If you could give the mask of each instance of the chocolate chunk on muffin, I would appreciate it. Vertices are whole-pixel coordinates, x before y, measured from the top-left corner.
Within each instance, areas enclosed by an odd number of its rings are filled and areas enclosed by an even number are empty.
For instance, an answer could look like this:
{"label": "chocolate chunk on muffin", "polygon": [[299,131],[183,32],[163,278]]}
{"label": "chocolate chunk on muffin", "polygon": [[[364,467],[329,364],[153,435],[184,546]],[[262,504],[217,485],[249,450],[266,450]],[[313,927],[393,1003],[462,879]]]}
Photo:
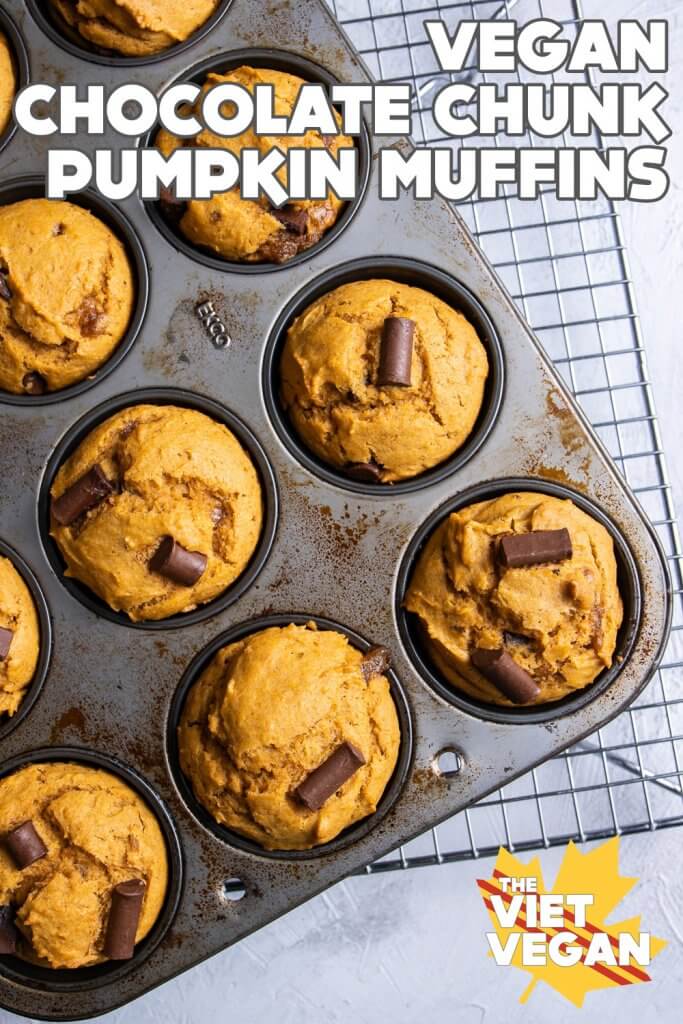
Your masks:
{"label": "chocolate chunk on muffin", "polygon": [[481,408],[488,371],[487,354],[473,326],[461,314],[425,290],[388,280],[367,280],[343,285],[315,300],[289,327],[281,361],[281,396],[283,405],[302,440],[321,460],[357,480],[389,483],[414,477],[444,461],[461,447],[472,431]]}
{"label": "chocolate chunk on muffin", "polygon": [[112,354],[124,337],[131,317],[135,295],[133,273],[123,244],[97,216],[69,202],[30,199],[0,207],[0,388],[16,394],[36,394],[60,390],[93,374]]}
{"label": "chocolate chunk on muffin", "polygon": [[189,38],[216,10],[218,0],[112,0],[50,0],[51,4],[68,25],[94,46],[132,57],[146,57],[165,50]]}
{"label": "chocolate chunk on muffin", "polygon": [[10,560],[0,556],[0,722],[5,715],[11,716],[16,713],[34,676],[40,649],[40,636],[38,616],[28,587]]}
{"label": "chocolate chunk on muffin", "polygon": [[258,544],[264,511],[259,479],[251,459],[228,428],[196,410],[166,405],[139,405],[126,408],[101,423],[84,440],[59,469],[51,490],[51,532],[66,562],[66,574],[81,581],[113,609],[125,612],[133,621],[161,619],[190,610],[219,596],[244,570]]}
{"label": "chocolate chunk on muffin", "polygon": [[[241,199],[238,187],[206,200],[193,200],[179,205],[162,196],[161,211],[193,245],[209,250],[226,260],[237,262],[265,262],[282,263],[318,242],[335,223],[344,205],[330,190],[325,199],[294,201],[279,209],[272,207],[265,196],[257,201]],[[236,137],[223,137],[204,130],[192,138],[180,139],[163,129],[157,135],[156,144],[166,157],[183,145],[225,149],[238,156],[243,149],[257,149],[263,156],[276,145],[285,155],[289,149],[325,148],[336,156],[340,148],[352,148],[353,140],[346,135],[324,136],[312,130],[301,136],[257,136],[251,127]],[[212,87],[224,83],[238,84],[252,94],[256,85],[271,85],[274,90],[274,110],[278,116],[290,116],[303,80],[295,75],[271,69],[242,66],[224,74],[209,74],[202,90],[202,96]]]}
{"label": "chocolate chunk on muffin", "polygon": [[13,55],[6,37],[0,30],[0,136],[9,125],[12,113],[12,109],[17,83]]}
{"label": "chocolate chunk on muffin", "polygon": [[[70,763],[52,762],[29,765],[0,780],[0,905],[9,919],[7,933],[15,929],[14,942],[4,942],[4,951],[49,968],[81,968],[113,958],[127,959],[153,926],[163,906],[168,882],[168,863],[165,843],[157,818],[142,798],[121,779],[99,768]],[[120,923],[113,919],[120,887],[136,881],[142,895],[132,925],[128,948],[114,946],[112,931],[120,932]]]}
{"label": "chocolate chunk on muffin", "polygon": [[605,527],[570,501],[535,492],[517,492],[471,505],[451,514],[432,534],[419,558],[406,595],[405,607],[419,618],[425,643],[436,667],[451,685],[472,697],[493,705],[538,704],[556,701],[591,684],[601,672],[611,666],[623,613],[613,541]]}
{"label": "chocolate chunk on muffin", "polygon": [[272,850],[303,850],[330,841],[347,827],[373,813],[394,771],[400,744],[398,716],[385,674],[386,661],[368,660],[339,632],[292,624],[265,629],[220,649],[191,689],[183,709],[178,734],[181,768],[191,783],[197,798],[216,821]]}

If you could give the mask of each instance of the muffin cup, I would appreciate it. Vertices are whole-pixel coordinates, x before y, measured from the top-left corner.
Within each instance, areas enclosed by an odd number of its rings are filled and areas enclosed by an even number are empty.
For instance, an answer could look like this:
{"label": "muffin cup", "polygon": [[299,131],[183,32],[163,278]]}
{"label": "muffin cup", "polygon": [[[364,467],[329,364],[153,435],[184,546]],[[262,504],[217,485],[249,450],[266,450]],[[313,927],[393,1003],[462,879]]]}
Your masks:
{"label": "muffin cup", "polygon": [[[366,190],[370,173],[371,153],[370,137],[364,120],[361,133],[353,139],[359,155],[357,196],[345,205],[336,221],[315,244],[283,263],[256,262],[252,263],[228,260],[212,254],[211,250],[195,246],[185,238],[179,228],[169,223],[162,215],[158,202],[145,201],[144,205],[151,221],[172,246],[192,259],[215,270],[249,274],[261,274],[283,270],[303,262],[331,244],[345,229],[357,213]],[[210,72],[224,73],[245,64],[257,67],[270,68],[295,75],[313,83],[319,82],[328,87],[339,83],[330,73],[319,65],[294,53],[276,49],[255,48],[229,51],[207,58],[176,77],[169,86],[181,81],[202,84]],[[156,124],[141,140],[141,147],[152,147],[160,126]]]}
{"label": "muffin cup", "polygon": [[8,734],[26,718],[39,696],[48,673],[52,649],[52,624],[49,609],[41,587],[36,577],[25,561],[6,543],[0,540],[0,556],[9,559],[28,588],[35,606],[39,624],[39,653],[34,674],[17,711],[13,716],[0,715],[0,740],[4,739]]}
{"label": "muffin cup", "polygon": [[[262,384],[266,405],[273,425],[279,437],[294,457],[310,471],[327,482],[357,493],[382,497],[410,493],[438,483],[460,469],[481,448],[493,427],[503,398],[504,382],[504,362],[502,346],[496,329],[488,314],[477,298],[459,281],[430,264],[406,258],[377,256],[356,260],[340,265],[316,278],[293,297],[278,317],[273,327],[265,350],[262,368]],[[480,412],[469,436],[457,451],[443,462],[415,477],[393,483],[363,483],[354,480],[316,456],[300,437],[282,404],[280,396],[280,369],[281,357],[289,325],[316,299],[342,285],[352,282],[385,278],[424,289],[462,313],[471,322],[484,346],[489,362],[489,371]]]}
{"label": "muffin cup", "polygon": [[[22,37],[13,20],[4,8],[0,7],[0,29],[5,35],[9,43],[14,61],[15,70],[17,81],[17,93],[29,83],[30,72],[28,54]],[[17,129],[13,116],[11,116],[7,126],[0,136],[0,152],[9,143]]]}
{"label": "muffin cup", "polygon": [[68,969],[53,969],[36,965],[15,956],[0,956],[0,975],[17,984],[45,991],[60,992],[75,992],[96,989],[117,981],[135,969],[160,943],[171,924],[177,909],[182,891],[183,869],[182,849],[176,827],[167,808],[149,784],[137,773],[117,759],[87,748],[59,747],[40,748],[15,757],[0,766],[0,779],[30,764],[46,762],[71,762],[105,770],[118,777],[142,797],[154,813],[164,836],[168,859],[168,886],[164,906],[147,936],[136,945],[134,955],[129,961],[110,961],[87,967]]}
{"label": "muffin cup", "polygon": [[[51,404],[74,397],[95,386],[119,365],[131,349],[138,335],[146,313],[149,295],[149,275],[146,256],[141,242],[131,223],[114,204],[89,188],[68,198],[68,202],[88,210],[106,224],[124,245],[133,271],[135,295],[135,302],[130,322],[123,337],[108,359],[88,377],[64,388],[37,396],[13,394],[0,388],[0,403],[34,406]],[[45,198],[45,178],[33,175],[11,179],[0,186],[0,207],[28,199]]]}
{"label": "muffin cup", "polygon": [[[105,401],[75,423],[58,443],[47,464],[40,487],[38,502],[38,524],[44,550],[54,571],[70,594],[95,614],[116,623],[135,629],[158,631],[193,625],[217,614],[239,599],[252,584],[267,560],[276,534],[279,506],[278,488],[273,470],[261,444],[244,422],[220,404],[206,397],[176,388],[148,388],[122,394]],[[249,563],[240,576],[219,596],[187,613],[181,613],[159,620],[133,622],[124,612],[115,611],[77,579],[65,576],[65,563],[58,546],[50,534],[50,491],[58,470],[62,464],[97,425],[124,408],[139,404],[175,405],[199,411],[227,427],[244,447],[258,474],[264,502],[264,520],[259,541]]]}
{"label": "muffin cup", "polygon": [[[569,715],[591,702],[607,690],[625,664],[639,631],[641,614],[641,585],[639,573],[631,551],[619,529],[596,504],[583,495],[565,486],[540,479],[504,478],[468,488],[436,509],[421,526],[410,542],[399,567],[395,593],[395,612],[400,634],[409,658],[422,678],[447,702],[474,716],[498,723],[515,724],[544,723]],[[526,707],[504,707],[476,700],[458,689],[445,678],[433,662],[419,617],[405,609],[404,600],[418,559],[427,540],[450,514],[472,504],[517,491],[530,491],[561,499],[568,499],[598,522],[609,532],[614,544],[618,586],[624,606],[624,616],[618,635],[611,668],[605,670],[589,685],[557,701]]]}
{"label": "muffin cup", "polygon": [[191,813],[201,825],[224,843],[261,857],[284,861],[300,861],[334,855],[359,840],[378,827],[398,798],[407,777],[412,759],[413,733],[410,707],[404,689],[395,672],[390,669],[385,674],[388,678],[399,721],[401,740],[396,766],[374,813],[347,828],[332,840],[309,850],[267,850],[257,843],[218,823],[195,796],[190,780],[184,774],[180,766],[177,731],[184,705],[190,689],[215,655],[222,647],[267,628],[312,622],[322,629],[336,631],[346,636],[355,648],[366,652],[372,645],[363,636],[336,622],[316,615],[298,614],[279,614],[256,619],[236,626],[221,634],[195,656],[183,675],[171,703],[167,729],[167,749],[170,771],[182,799]]}
{"label": "muffin cup", "polygon": [[27,7],[43,32],[58,46],[75,56],[103,65],[119,67],[137,67],[154,64],[182,53],[213,31],[230,7],[232,0],[221,0],[214,14],[187,39],[158,53],[142,57],[128,56],[91,44],[67,23],[47,0],[26,0]]}

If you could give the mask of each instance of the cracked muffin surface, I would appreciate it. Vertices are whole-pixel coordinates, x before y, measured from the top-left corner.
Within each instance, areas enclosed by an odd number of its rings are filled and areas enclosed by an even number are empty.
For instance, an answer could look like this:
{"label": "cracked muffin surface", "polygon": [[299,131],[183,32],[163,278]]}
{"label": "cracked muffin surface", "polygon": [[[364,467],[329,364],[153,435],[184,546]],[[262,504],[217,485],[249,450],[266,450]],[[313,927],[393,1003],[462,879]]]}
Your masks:
{"label": "cracked muffin surface", "polygon": [[31,821],[48,853],[20,870],[4,844],[0,844],[0,905],[11,905],[20,937],[16,953],[24,959],[53,968],[78,968],[101,962],[113,886],[133,878],[144,880],[146,887],[136,934],[137,943],[149,932],[163,907],[168,881],[167,850],[157,818],[142,798],[119,778],[101,769],[72,763],[50,762],[29,765],[0,780],[0,834],[4,835],[26,821]]}
{"label": "cracked muffin surface", "polygon": [[0,135],[4,132],[8,125],[12,114],[12,107],[16,90],[16,77],[13,58],[6,36],[0,30]]}
{"label": "cracked muffin surface", "polygon": [[[419,617],[426,645],[436,666],[453,686],[487,703],[510,705],[511,701],[473,666],[470,653],[477,648],[504,649],[532,678],[540,690],[533,704],[555,701],[592,683],[603,670],[611,666],[623,613],[613,541],[605,527],[570,501],[535,492],[510,493],[453,512],[432,534],[419,558],[405,598],[405,607]],[[560,562],[505,568],[496,561],[496,545],[500,537],[567,528],[571,538],[572,556]]]}
{"label": "cracked muffin surface", "polygon": [[0,721],[4,715],[13,716],[18,709],[35,672],[40,648],[40,632],[37,612],[29,589],[17,570],[8,558],[0,556],[0,629],[11,632],[11,640],[6,655],[0,658]]}
{"label": "cracked muffin surface", "polygon": [[[228,428],[196,410],[166,405],[137,405],[122,410],[97,426],[60,467],[52,487],[52,534],[67,564],[67,575],[79,579],[113,609],[124,612],[134,621],[159,619],[190,610],[217,597],[243,572],[258,543],[263,518],[261,486],[251,459]],[[98,465],[112,491],[68,525],[59,524],[54,513],[55,501]],[[188,552],[200,552],[206,559],[205,569],[193,585],[187,586],[166,577],[149,565],[163,538],[170,536]]]}
{"label": "cracked muffin surface", "polygon": [[134,305],[133,273],[123,243],[94,215],[72,203],[42,199],[28,199],[0,208],[0,388],[17,394],[59,390],[89,376],[108,359],[125,335]]}
{"label": "cracked muffin surface", "polygon": [[162,51],[190,37],[215,11],[218,0],[184,0],[180,3],[175,0],[50,0],[52,5],[70,27],[74,29],[92,45],[133,57],[145,57]]}
{"label": "cracked muffin surface", "polygon": [[[330,841],[346,827],[374,812],[395,767],[400,743],[400,728],[387,677],[378,674],[366,679],[361,670],[362,654],[339,632],[292,624],[263,630],[221,649],[191,688],[182,713],[178,734],[181,768],[192,784],[196,797],[216,821],[270,849],[306,849]],[[350,742],[362,753],[365,763],[317,810],[309,810],[295,795],[295,789],[343,743]]]}
{"label": "cracked muffin surface", "polygon": [[[289,327],[281,361],[281,399],[301,440],[322,460],[339,469],[355,464],[374,464],[383,483],[411,478],[439,464],[460,448],[471,432],[481,408],[489,360],[476,332],[464,316],[427,291],[389,280],[372,280],[347,283],[316,299]],[[379,386],[378,377],[383,322],[390,317],[410,318],[415,324],[410,386]]]}
{"label": "cracked muffin surface", "polygon": [[[264,195],[259,201],[242,199],[238,187],[207,200],[192,200],[168,207],[162,203],[162,211],[175,220],[181,233],[194,245],[212,250],[224,259],[239,262],[284,262],[316,243],[333,226],[341,212],[343,203],[330,191],[325,199],[293,201],[276,211]],[[256,135],[251,125],[245,132],[233,137],[219,136],[205,129],[193,137],[181,140],[162,128],[156,138],[156,145],[166,157],[182,145],[225,149],[238,156],[243,149],[257,149],[262,156],[276,146],[285,154],[290,149],[327,148],[335,157],[341,148],[353,148],[353,139],[344,135],[324,136],[312,130],[301,136],[274,136]],[[224,74],[209,73],[202,89],[202,95],[212,87],[224,83],[238,84],[253,94],[255,85],[271,85],[274,90],[274,113],[289,118],[304,80],[291,74],[271,69],[243,66]],[[277,176],[286,184],[286,167]]]}

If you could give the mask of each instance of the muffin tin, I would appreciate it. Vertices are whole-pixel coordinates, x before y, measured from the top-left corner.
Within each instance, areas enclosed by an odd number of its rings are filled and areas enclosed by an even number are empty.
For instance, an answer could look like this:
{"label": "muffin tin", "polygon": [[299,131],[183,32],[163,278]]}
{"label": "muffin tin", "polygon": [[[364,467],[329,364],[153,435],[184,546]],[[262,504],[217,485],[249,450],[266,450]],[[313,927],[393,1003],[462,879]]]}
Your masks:
{"label": "muffin tin", "polygon": [[[65,982],[45,972],[38,981],[20,961],[0,957],[0,1005],[32,1017],[68,1020],[95,1015],[123,1004],[247,934],[580,739],[615,715],[641,691],[661,656],[670,618],[670,581],[653,530],[459,218],[442,200],[380,202],[373,157],[368,187],[343,228],[291,264],[250,270],[196,259],[158,229],[145,205],[134,196],[115,207],[139,238],[151,286],[138,336],[118,362],[86,387],[17,402],[0,394],[0,536],[32,567],[53,619],[54,651],[38,700],[3,731],[0,772],[38,757],[109,757],[144,780],[148,795],[182,847],[183,877],[170,894],[168,927],[155,944],[142,944],[124,971],[74,972]],[[218,639],[251,630],[272,616],[281,621],[320,617],[340,626],[358,646],[381,642],[393,650],[393,681],[403,725],[402,758],[379,814],[315,852],[271,856],[203,821],[178,772],[171,730],[187,680]],[[443,689],[420,651],[399,603],[407,572],[425,531],[458,502],[508,486],[567,492],[598,510],[616,539],[627,615],[619,646],[624,662],[573,701],[546,708],[496,713]],[[233,594],[199,614],[134,629],[66,584],[45,527],[45,491],[52,472],[85,422],[129,402],[147,400],[153,387],[162,401],[177,398],[230,416],[247,431],[273,512],[258,568]],[[446,294],[478,323],[491,357],[492,375],[483,415],[465,449],[437,471],[403,485],[368,487],[337,477],[300,450],[278,410],[272,363],[288,315],[324,287],[381,269]],[[257,51],[276,67],[288,67],[300,56],[341,82],[364,81],[368,75],[329,12],[318,0],[234,0],[210,32],[145,66],[144,81],[158,90],[206,61],[229,67],[237,51]],[[132,76],[126,59],[77,56],[32,15],[37,5],[12,0],[8,7],[28,50],[33,81],[121,84]],[[7,197],[36,180],[12,180],[45,167],[49,141],[16,133],[0,155],[0,181]],[[232,340],[216,345],[196,308],[210,301]],[[455,750],[458,769],[439,773],[439,754]],[[82,137],[78,143],[92,152],[104,141]],[[383,145],[409,146],[404,140],[383,139]]]}

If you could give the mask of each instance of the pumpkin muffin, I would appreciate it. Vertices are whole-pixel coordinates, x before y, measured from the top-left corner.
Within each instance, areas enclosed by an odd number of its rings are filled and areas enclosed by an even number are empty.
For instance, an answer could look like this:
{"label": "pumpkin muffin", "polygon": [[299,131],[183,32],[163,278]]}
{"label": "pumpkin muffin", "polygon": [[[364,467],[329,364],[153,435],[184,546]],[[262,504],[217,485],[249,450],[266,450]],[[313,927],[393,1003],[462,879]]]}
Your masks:
{"label": "pumpkin muffin", "polygon": [[51,532],[67,565],[66,575],[78,579],[116,611],[125,612],[133,621],[157,620],[188,611],[219,596],[244,571],[258,543],[264,515],[260,481],[251,459],[229,429],[197,410],[166,405],[139,405],[126,408],[96,426],[59,469],[51,490]]}
{"label": "pumpkin muffin", "polygon": [[428,652],[444,677],[454,687],[475,698],[493,705],[540,704],[556,701],[587,686],[612,665],[623,609],[617,581],[617,567],[612,539],[606,528],[570,501],[535,492],[517,492],[472,505],[450,515],[432,534],[419,558],[405,598],[405,607],[419,618]]}
{"label": "pumpkin muffin", "polygon": [[113,958],[126,959],[133,953],[132,942],[125,958],[113,943],[112,926],[118,888],[136,883],[143,892],[139,915],[130,938],[139,943],[152,928],[163,906],[168,882],[168,863],[165,843],[157,818],[142,798],[119,778],[101,769],[68,762],[33,763],[0,780],[0,951],[51,968],[81,968]]}
{"label": "pumpkin muffin", "polygon": [[[294,200],[278,210],[272,207],[265,196],[257,201],[241,199],[238,187],[208,199],[177,202],[162,198],[161,211],[193,245],[206,249],[229,261],[282,263],[318,242],[335,223],[344,204],[330,191],[324,200]],[[303,136],[272,136],[256,135],[251,127],[236,137],[219,136],[205,129],[195,136],[185,139],[177,138],[164,129],[157,134],[156,145],[166,157],[183,145],[227,150],[238,156],[245,149],[258,149],[263,156],[276,145],[285,155],[289,149],[327,148],[335,157],[340,149],[353,147],[353,139],[341,134],[326,136],[311,130]],[[256,85],[271,85],[274,90],[274,113],[280,116],[290,116],[304,80],[292,74],[271,69],[243,66],[223,74],[209,74],[202,90],[202,97],[210,88],[225,83],[237,84],[252,93]],[[199,99],[193,108],[196,113],[200,103]]]}
{"label": "pumpkin muffin", "polygon": [[36,394],[60,390],[93,374],[112,354],[126,334],[135,298],[133,273],[123,243],[94,215],[70,202],[30,199],[0,207],[0,388],[16,394]]}
{"label": "pumpkin muffin", "polygon": [[30,591],[19,573],[10,560],[0,556],[0,722],[6,714],[10,717],[16,713],[34,676],[40,649],[40,636],[38,616]]}
{"label": "pumpkin muffin", "polygon": [[191,783],[198,800],[216,821],[271,850],[304,850],[331,840],[347,827],[373,813],[393,773],[401,743],[397,713],[386,675],[386,661],[360,654],[339,631],[319,630],[312,624],[267,628],[221,649],[194,684],[185,703],[178,732],[181,768]]}
{"label": "pumpkin muffin", "polygon": [[463,315],[423,289],[387,280],[368,280],[345,284],[315,300],[289,327],[281,361],[281,401],[302,441],[324,462],[353,478],[373,483],[388,483],[413,478],[452,456],[469,437],[481,409],[488,370],[487,354],[474,328]]}
{"label": "pumpkin muffin", "polygon": [[218,0],[112,0],[49,0],[67,24],[92,45],[131,57],[146,57],[163,51],[189,38],[215,11]]}

